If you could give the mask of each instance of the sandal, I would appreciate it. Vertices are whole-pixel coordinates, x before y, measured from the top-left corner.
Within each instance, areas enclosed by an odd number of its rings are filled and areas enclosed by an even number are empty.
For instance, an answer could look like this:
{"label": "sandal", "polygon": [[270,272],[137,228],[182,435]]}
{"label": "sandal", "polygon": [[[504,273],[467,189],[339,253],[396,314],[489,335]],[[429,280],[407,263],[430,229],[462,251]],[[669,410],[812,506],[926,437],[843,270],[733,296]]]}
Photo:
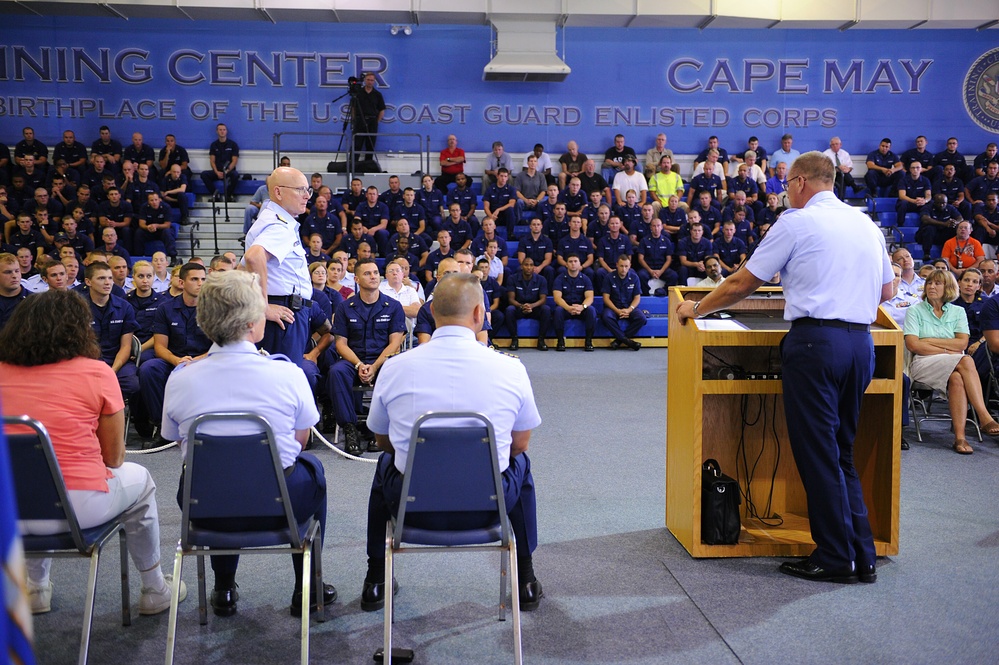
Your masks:
{"label": "sandal", "polygon": [[959,454],[966,455],[973,454],[973,449],[968,443],[966,439],[959,439],[954,442],[952,447],[955,452]]}
{"label": "sandal", "polygon": [[999,424],[996,420],[992,420],[992,421],[981,426],[981,431],[986,434],[992,436],[999,436]]}

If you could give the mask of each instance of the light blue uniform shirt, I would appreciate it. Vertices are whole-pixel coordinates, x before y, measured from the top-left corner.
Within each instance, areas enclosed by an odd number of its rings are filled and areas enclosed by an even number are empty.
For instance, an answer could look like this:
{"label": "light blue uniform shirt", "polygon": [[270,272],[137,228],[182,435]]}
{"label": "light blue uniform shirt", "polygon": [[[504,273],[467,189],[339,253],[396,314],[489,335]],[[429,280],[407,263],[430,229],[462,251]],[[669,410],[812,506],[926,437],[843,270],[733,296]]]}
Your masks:
{"label": "light blue uniform shirt", "polygon": [[246,248],[256,245],[263,247],[269,255],[267,259],[267,292],[269,296],[283,296],[298,294],[307,299],[312,292],[312,286],[306,251],[302,245],[299,230],[300,225],[296,218],[272,201],[268,200],[263,204],[255,221],[246,236]]}
{"label": "light blue uniform shirt", "polygon": [[[179,441],[182,455],[186,455],[187,437],[190,425],[197,416],[209,412],[253,412],[267,420],[274,432],[282,468],[292,467],[303,448],[295,438],[295,431],[310,428],[318,422],[319,414],[305,373],[294,363],[261,355],[254,345],[246,340],[222,346],[213,344],[206,357],[176,368],[169,377],[165,391],[161,434],[167,439]],[[214,434],[250,434],[256,430],[250,425],[237,427],[235,423],[218,423],[204,427],[206,432]]]}
{"label": "light blue uniform shirt", "polygon": [[373,433],[388,435],[395,452],[394,466],[401,472],[405,472],[412,427],[418,417],[428,411],[471,411],[483,413],[494,425],[500,472],[505,471],[509,464],[512,432],[532,430],[541,424],[531,384],[526,370],[519,360],[498,353],[480,344],[470,329],[458,326],[443,326],[434,332],[430,342],[389,359],[380,370],[372,398],[367,423]]}
{"label": "light blue uniform shirt", "polygon": [[881,305],[884,309],[895,321],[900,327],[904,327],[906,316],[909,308],[923,301],[918,297],[904,293],[900,288],[896,295]]}
{"label": "light blue uniform shirt", "polygon": [[746,268],[760,280],[768,281],[779,271],[785,295],[784,319],[791,320],[806,317],[833,319],[868,325],[875,320],[883,284],[893,281],[894,275],[881,232],[866,215],[839,201],[831,191],[823,191],[814,195],[802,209],[788,209],[772,227],[746,264]]}

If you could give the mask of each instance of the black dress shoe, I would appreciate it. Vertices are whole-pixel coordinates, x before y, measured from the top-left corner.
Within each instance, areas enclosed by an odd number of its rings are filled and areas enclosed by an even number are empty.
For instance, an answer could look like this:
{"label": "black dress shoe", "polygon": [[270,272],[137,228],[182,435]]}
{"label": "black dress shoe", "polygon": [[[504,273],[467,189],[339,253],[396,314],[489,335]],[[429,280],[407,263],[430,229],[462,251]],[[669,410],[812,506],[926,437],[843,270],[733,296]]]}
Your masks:
{"label": "black dress shoe", "polygon": [[877,579],[876,567],[872,564],[867,565],[857,566],[857,574],[858,580],[862,583],[875,583]]}
{"label": "black dress shoe", "polygon": [[587,352],[592,352],[595,350],[591,339],[587,338],[585,341],[584,351]]}
{"label": "black dress shoe", "polygon": [[812,581],[817,581],[847,584],[852,584],[858,581],[857,573],[851,570],[826,570],[812,563],[807,559],[784,562],[779,567],[780,572],[789,575]]}
{"label": "black dress shoe", "polygon": [[537,350],[540,351],[547,351],[548,347],[546,342],[543,338],[539,338],[537,344]]}
{"label": "black dress shoe", "polygon": [[[380,610],[384,607],[385,597],[385,586],[384,582],[378,583],[373,583],[365,581],[363,587],[360,606],[362,610],[367,612]],[[399,584],[393,577],[393,595],[397,595],[399,588]]]}
{"label": "black dress shoe", "polygon": [[566,350],[566,346],[565,339],[560,337],[557,342],[556,349],[557,352],[563,352]]}
{"label": "black dress shoe", "polygon": [[631,349],[638,352],[642,347],[641,343],[633,340],[628,340],[624,343]]}
{"label": "black dress shoe", "polygon": [[540,603],[540,599],[544,597],[542,586],[539,580],[532,581],[534,582],[521,583],[519,589],[519,602],[521,611],[532,611],[538,608]]}
{"label": "black dress shoe", "polygon": [[901,450],[908,450],[910,449],[910,445],[903,435],[901,438]]}
{"label": "black dress shoe", "polygon": [[609,348],[617,350],[618,349],[622,348],[623,345],[621,341],[617,340],[614,340],[610,343]]}
{"label": "black dress shoe", "polygon": [[359,432],[355,423],[346,423],[343,425],[345,445],[343,450],[350,455],[359,456],[363,455],[364,449],[361,445]]}
{"label": "black dress shoe", "polygon": [[367,443],[367,452],[376,453],[382,452],[378,446],[375,440],[368,440]]}
{"label": "black dress shoe", "polygon": [[213,612],[216,616],[225,617],[233,616],[237,611],[237,603],[239,596],[238,592],[235,587],[224,589],[213,589],[210,596],[210,602]]}
{"label": "black dress shoe", "polygon": [[[338,595],[335,587],[331,584],[323,583],[323,602],[324,608],[332,604],[336,601]],[[290,608],[291,615],[297,617],[301,617],[302,591],[298,590],[293,593]],[[310,592],[310,612],[316,611],[318,608],[317,596],[314,588]]]}
{"label": "black dress shoe", "polygon": [[517,338],[512,338],[512,339],[508,348],[509,350],[514,351],[519,350],[519,339]]}

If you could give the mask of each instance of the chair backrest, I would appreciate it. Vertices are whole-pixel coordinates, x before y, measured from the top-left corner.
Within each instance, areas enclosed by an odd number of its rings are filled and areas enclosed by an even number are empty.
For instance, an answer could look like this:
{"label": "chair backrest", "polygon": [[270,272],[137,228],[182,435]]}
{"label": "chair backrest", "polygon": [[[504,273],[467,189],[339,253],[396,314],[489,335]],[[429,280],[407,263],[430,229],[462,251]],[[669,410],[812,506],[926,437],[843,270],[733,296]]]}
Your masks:
{"label": "chair backrest", "polygon": [[[421,513],[489,513],[502,523],[504,534],[508,533],[502,478],[499,468],[494,429],[486,415],[474,412],[428,412],[417,418],[412,431],[396,528],[396,541],[400,542],[406,514],[417,515]],[[456,419],[478,421],[473,425],[428,427],[429,422]]]}
{"label": "chair backrest", "polygon": [[142,347],[141,349],[142,343],[134,333],[132,337],[130,358],[138,368],[141,360]]}
{"label": "chair backrest", "polygon": [[[256,518],[272,518],[270,524],[262,523],[261,530],[272,530],[274,521],[287,526],[292,546],[301,547],[299,532],[288,495],[274,433],[266,419],[250,412],[205,413],[194,419],[188,431],[182,504],[182,538],[186,543],[190,520]],[[252,434],[234,435],[208,434],[201,429],[206,423],[250,423],[256,431]]]}
{"label": "chair backrest", "polygon": [[[65,520],[74,543],[81,552],[87,549],[80,532],[80,528],[74,510],[69,502],[65,485],[50,437],[44,425],[26,415],[2,418],[6,430],[14,479],[14,493],[18,508],[18,520]],[[25,428],[30,432],[16,432]]]}

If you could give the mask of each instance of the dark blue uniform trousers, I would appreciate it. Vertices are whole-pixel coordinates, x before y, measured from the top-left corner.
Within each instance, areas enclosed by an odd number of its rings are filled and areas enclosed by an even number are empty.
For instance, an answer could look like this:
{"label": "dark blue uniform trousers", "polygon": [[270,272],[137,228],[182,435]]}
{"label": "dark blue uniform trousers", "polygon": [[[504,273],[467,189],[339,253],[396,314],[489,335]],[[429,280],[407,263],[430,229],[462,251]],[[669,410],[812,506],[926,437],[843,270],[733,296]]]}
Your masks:
{"label": "dark blue uniform trousers", "polygon": [[[528,557],[537,548],[537,525],[535,489],[530,461],[525,452],[510,458],[508,469],[502,473],[505,504],[511,528],[515,536],[518,559]],[[367,550],[369,569],[384,570],[386,521],[398,514],[404,477],[394,465],[394,453],[382,453],[379,457],[374,476],[368,505]],[[421,524],[426,528],[446,529],[477,528],[482,526],[481,522],[465,524],[461,521],[469,519],[470,513],[442,513],[429,516],[421,516]]]}
{"label": "dark blue uniform trousers", "polygon": [[[327,516],[327,489],[324,469],[320,461],[310,453],[303,452],[298,457],[292,472],[284,477],[294,516],[299,523],[303,523],[313,516],[320,524],[320,541],[315,556],[321,556],[322,544],[325,540]],[[259,523],[249,519],[227,519],[207,520],[203,526],[221,531],[241,531],[261,528]],[[210,557],[212,569],[216,576],[225,576],[234,577],[238,566],[239,555],[219,555]],[[297,586],[301,583],[302,555],[292,554],[296,574]],[[177,494],[178,506],[182,505],[184,478],[182,471]]]}
{"label": "dark blue uniform trousers", "polygon": [[357,423],[357,417],[353,389],[358,376],[357,371],[349,361],[341,359],[331,366],[327,380],[328,392],[333,406],[333,410],[336,422],[340,425]]}
{"label": "dark blue uniform trousers", "polygon": [[615,312],[610,309],[605,307],[601,315],[601,320],[606,327],[617,341],[623,342],[636,336],[641,329],[647,323],[647,319],[641,309],[634,309],[626,320],[627,325],[624,331],[621,330],[620,323],[622,321]]}
{"label": "dark blue uniform trousers", "polygon": [[873,342],[869,332],[823,326],[795,325],[782,340],[783,394],[785,414],[792,452],[806,493],[811,535],[817,546],[809,558],[812,563],[828,570],[841,570],[874,564],[876,555],[873,537],[859,479],[853,461],[853,447],[858,425],[862,396],[872,377],[874,362]]}
{"label": "dark blue uniform trousers", "polygon": [[561,338],[565,336],[565,323],[567,319],[573,319],[582,320],[584,325],[584,331],[587,338],[591,338],[594,333],[596,321],[595,309],[592,306],[585,309],[578,315],[572,315],[567,310],[557,305],[554,309],[554,316],[553,316],[555,336]]}
{"label": "dark blue uniform trousers", "polygon": [[147,362],[143,362],[138,369],[141,394],[150,420],[157,425],[161,424],[165,387],[169,376],[175,366],[159,358],[155,358]]}
{"label": "dark blue uniform trousers", "polygon": [[292,362],[302,367],[304,363],[304,356],[309,336],[309,318],[307,308],[294,313],[295,320],[291,323],[286,322],[283,331],[277,322],[267,321],[264,336],[258,347],[264,349],[271,355],[283,354]]}

